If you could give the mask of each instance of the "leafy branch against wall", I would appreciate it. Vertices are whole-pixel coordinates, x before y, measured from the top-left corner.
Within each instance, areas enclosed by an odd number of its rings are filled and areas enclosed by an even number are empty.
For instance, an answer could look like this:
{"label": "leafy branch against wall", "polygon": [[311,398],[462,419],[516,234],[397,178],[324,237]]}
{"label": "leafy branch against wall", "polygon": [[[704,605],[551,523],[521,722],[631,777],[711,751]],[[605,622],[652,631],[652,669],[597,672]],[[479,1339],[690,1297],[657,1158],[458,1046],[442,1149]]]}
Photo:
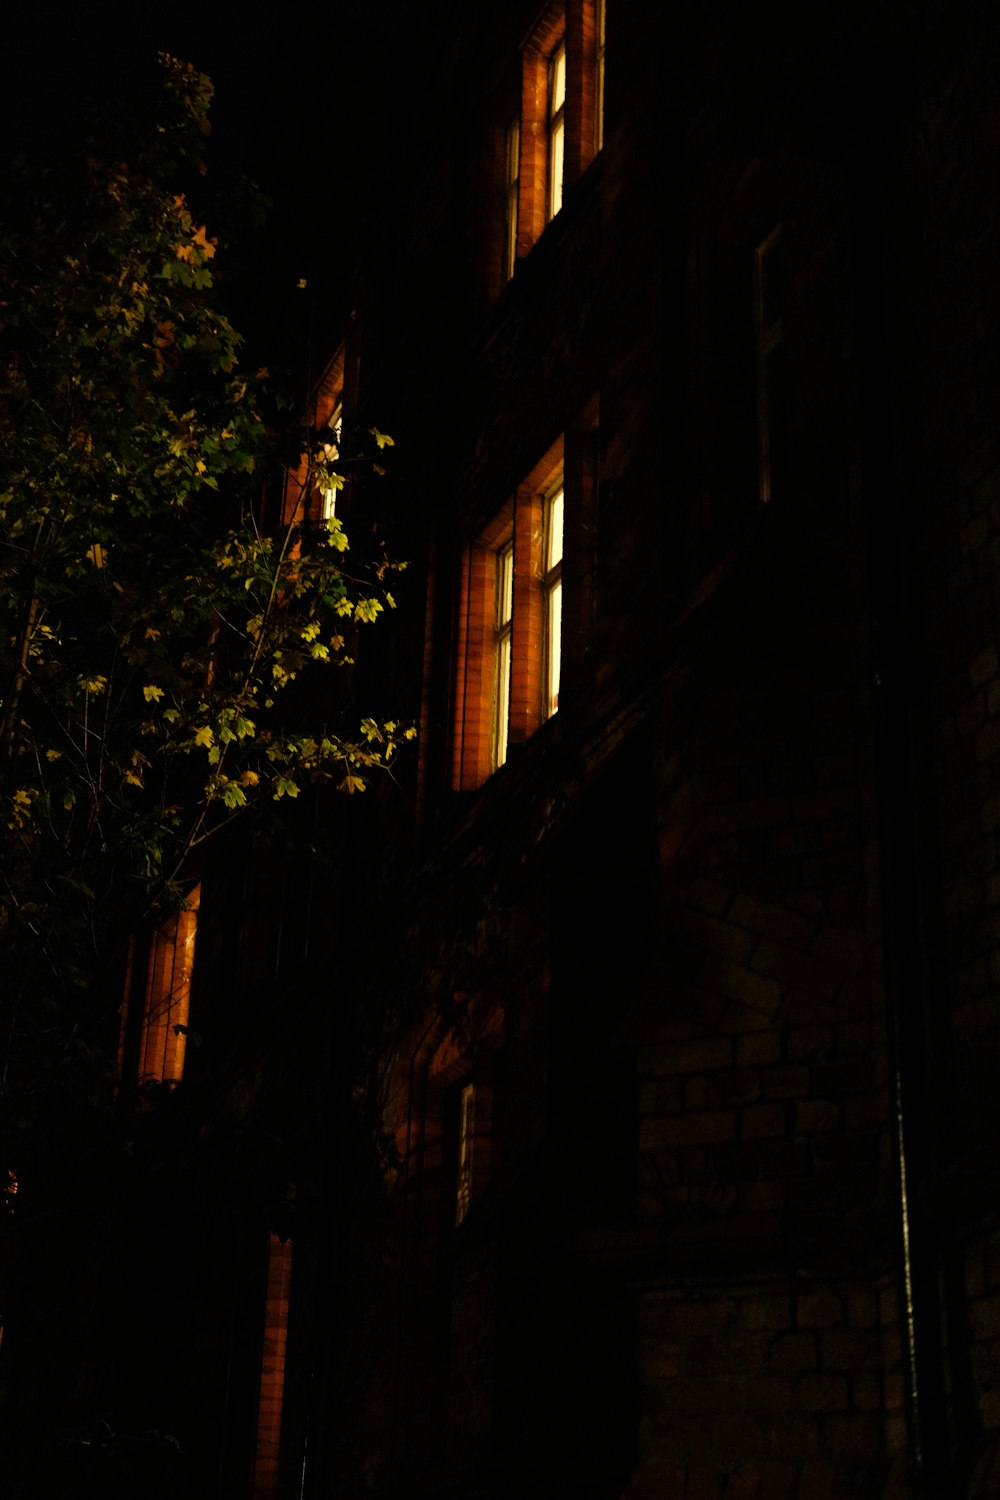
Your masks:
{"label": "leafy branch against wall", "polygon": [[[260,497],[278,462],[267,372],[240,367],[241,339],[217,303],[215,237],[192,206],[211,97],[211,84],[189,66],[162,57],[159,108],[150,128],[92,138],[79,162],[55,175],[18,167],[0,226],[0,864],[0,951],[31,945],[58,988],[69,983],[87,945],[96,950],[112,904],[119,923],[178,901],[204,842],[238,816],[294,797],[317,778],[351,792],[391,763],[410,728],[366,718],[350,733],[329,685],[302,691],[302,684],[351,659],[356,634],[393,603],[385,557],[355,564],[341,522],[308,525],[299,513],[273,527]],[[302,441],[313,471],[329,463],[319,444]],[[372,461],[386,440],[373,430]]]}

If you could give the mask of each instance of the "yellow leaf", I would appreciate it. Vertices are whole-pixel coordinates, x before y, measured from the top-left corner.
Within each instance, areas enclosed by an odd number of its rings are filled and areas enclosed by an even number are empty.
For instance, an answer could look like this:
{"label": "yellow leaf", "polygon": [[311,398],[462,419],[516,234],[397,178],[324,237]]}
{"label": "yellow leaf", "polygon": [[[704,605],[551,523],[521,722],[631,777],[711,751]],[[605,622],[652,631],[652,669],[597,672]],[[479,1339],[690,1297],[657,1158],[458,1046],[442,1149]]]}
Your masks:
{"label": "yellow leaf", "polygon": [[143,687],[143,695],[146,702],[159,701],[164,695],[164,689],[152,684],[148,684]]}
{"label": "yellow leaf", "polygon": [[216,248],[216,241],[209,239],[206,234],[206,227],[203,225],[196,229],[193,238],[195,243],[202,252],[206,259],[210,259],[215,256]]}
{"label": "yellow leaf", "polygon": [[199,746],[210,747],[213,743],[214,737],[212,729],[208,725],[200,727],[195,733],[194,738],[194,743]]}

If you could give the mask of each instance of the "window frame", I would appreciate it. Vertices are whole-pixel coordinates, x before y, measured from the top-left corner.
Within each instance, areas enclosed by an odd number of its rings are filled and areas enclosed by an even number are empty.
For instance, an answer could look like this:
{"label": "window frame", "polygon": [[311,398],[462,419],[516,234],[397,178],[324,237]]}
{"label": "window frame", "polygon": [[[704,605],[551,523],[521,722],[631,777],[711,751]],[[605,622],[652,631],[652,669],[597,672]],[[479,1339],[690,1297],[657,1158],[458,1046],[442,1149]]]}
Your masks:
{"label": "window frame", "polygon": [[[492,177],[489,241],[489,286],[496,292],[513,278],[518,261],[526,257],[561,210],[568,194],[601,149],[604,128],[599,114],[603,109],[603,5],[600,0],[560,0],[546,9],[520,50],[518,80],[507,74],[493,119],[489,155]],[[516,169],[512,153],[516,135]]]}
{"label": "window frame", "polygon": [[548,488],[543,500],[544,530],[544,570],[541,582],[544,599],[543,612],[545,643],[542,714],[546,720],[558,711],[562,648],[562,604],[564,533],[565,477],[561,471]]}
{"label": "window frame", "polygon": [[753,276],[754,334],[756,385],[757,471],[758,495],[762,504],[770,503],[775,499],[780,440],[778,426],[780,396],[775,376],[784,355],[781,271],[782,227],[779,222],[755,247]]}
{"label": "window frame", "polygon": [[[563,558],[552,559],[549,552],[549,510],[554,496],[564,494],[563,469],[564,438],[560,436],[522,481],[509,501],[464,549],[457,638],[457,669],[454,696],[452,784],[458,790],[475,789],[500,770],[553,712],[547,697],[552,658],[561,659],[561,642],[553,643],[549,621],[555,589],[562,605]],[[504,566],[509,567],[509,616],[504,616]]]}
{"label": "window frame", "polygon": [[510,711],[513,655],[514,589],[514,539],[512,534],[502,542],[495,552],[495,573],[494,597],[495,603],[493,665],[493,705],[491,715],[491,770],[499,769],[506,761],[509,747]]}
{"label": "window frame", "polygon": [[[523,478],[506,504],[460,550],[454,617],[450,763],[450,784],[455,791],[476,790],[513,757],[591,678],[596,621],[595,562],[600,456],[600,401],[596,392]],[[498,554],[509,545],[513,550],[510,689],[506,754],[498,761],[493,749],[497,699]],[[553,548],[553,507],[561,498],[562,511],[561,548]],[[553,692],[553,669],[559,674]]]}
{"label": "window frame", "polygon": [[[359,369],[357,329],[352,324],[352,330],[333,355],[312,392],[307,406],[314,438],[326,451],[327,457],[338,456],[345,423],[356,421]],[[328,524],[337,518],[338,496],[349,500],[350,480],[338,486],[324,486],[318,482],[309,453],[303,453],[297,467],[285,469],[281,514],[282,525],[304,522]],[[327,442],[327,435],[332,433],[334,442]]]}
{"label": "window frame", "polygon": [[518,257],[521,129],[520,114],[516,113],[507,123],[504,135],[505,185],[504,208],[504,233],[502,267],[503,281],[508,282],[514,274]]}
{"label": "window frame", "polygon": [[121,1016],[118,1062],[123,1081],[141,1086],[153,1084],[178,1085],[183,1081],[196,954],[201,885],[197,882],[188,893],[182,906],[144,937],[134,935],[130,943]]}
{"label": "window frame", "polygon": [[546,130],[547,167],[546,178],[546,221],[550,222],[561,210],[564,198],[567,112],[567,56],[565,34],[552,50],[548,59],[548,76]]}

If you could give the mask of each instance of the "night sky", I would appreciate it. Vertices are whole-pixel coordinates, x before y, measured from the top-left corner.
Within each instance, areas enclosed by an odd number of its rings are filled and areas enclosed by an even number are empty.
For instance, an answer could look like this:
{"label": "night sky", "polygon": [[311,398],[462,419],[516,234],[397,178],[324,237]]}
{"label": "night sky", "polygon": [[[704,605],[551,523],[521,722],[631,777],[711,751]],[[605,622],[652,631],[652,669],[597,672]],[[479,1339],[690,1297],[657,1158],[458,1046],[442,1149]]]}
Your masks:
{"label": "night sky", "polygon": [[[399,58],[403,56],[406,26],[415,14],[412,0],[328,0],[297,5],[266,3],[253,21],[245,5],[172,3],[146,9],[107,2],[68,10],[50,0],[31,0],[6,12],[0,64],[0,161],[4,166],[19,152],[56,160],[80,141],[85,98],[108,102],[150,87],[158,51],[168,51],[207,73],[215,84],[206,186],[223,191],[245,176],[256,182],[271,203],[264,230],[241,237],[228,263],[242,284],[236,311],[238,326],[266,341],[302,319],[302,307],[291,295],[302,276],[314,287],[325,280],[323,315],[335,318],[349,298],[349,267],[337,258],[348,237],[338,232],[338,220],[376,212],[380,155],[391,130]],[[291,348],[279,351],[279,357],[295,358]]]}

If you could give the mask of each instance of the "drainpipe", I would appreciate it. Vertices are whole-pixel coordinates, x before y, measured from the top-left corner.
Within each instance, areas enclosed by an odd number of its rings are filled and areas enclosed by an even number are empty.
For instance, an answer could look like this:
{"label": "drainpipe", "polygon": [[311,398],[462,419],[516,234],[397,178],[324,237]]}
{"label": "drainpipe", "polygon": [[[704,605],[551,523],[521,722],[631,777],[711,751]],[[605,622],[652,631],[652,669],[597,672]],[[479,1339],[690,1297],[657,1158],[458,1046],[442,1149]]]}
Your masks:
{"label": "drainpipe", "polygon": [[948,1493],[951,1453],[939,1259],[922,1200],[941,1141],[937,1125],[935,1058],[941,1057],[933,1032],[928,925],[937,918],[928,887],[928,850],[921,818],[921,791],[927,787],[922,756],[926,726],[918,710],[917,625],[909,605],[918,537],[910,506],[904,515],[898,494],[896,413],[903,409],[900,341],[894,334],[891,225],[896,221],[893,191],[901,169],[888,119],[873,110],[874,124],[855,163],[852,246],[864,525],[867,554],[872,663],[871,679],[876,821],[879,851],[888,1061],[896,1163],[900,1312],[911,1451],[911,1477],[917,1495],[931,1500]]}

